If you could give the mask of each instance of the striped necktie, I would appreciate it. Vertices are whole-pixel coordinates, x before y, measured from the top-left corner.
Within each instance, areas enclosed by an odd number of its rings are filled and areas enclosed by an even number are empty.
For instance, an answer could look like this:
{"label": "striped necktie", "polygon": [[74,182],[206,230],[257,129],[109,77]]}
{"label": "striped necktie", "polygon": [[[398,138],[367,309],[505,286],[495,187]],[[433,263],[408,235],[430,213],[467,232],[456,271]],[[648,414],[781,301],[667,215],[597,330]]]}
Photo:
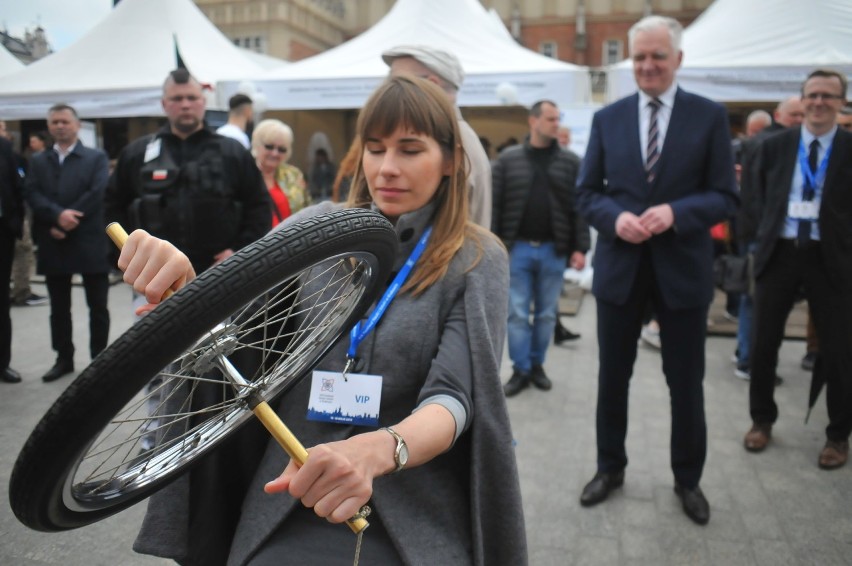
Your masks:
{"label": "striped necktie", "polygon": [[662,103],[659,99],[655,98],[648,102],[651,111],[649,125],[645,167],[648,181],[649,183],[653,182],[656,172],[656,165],[659,159],[660,154],[658,142],[659,134],[657,117]]}

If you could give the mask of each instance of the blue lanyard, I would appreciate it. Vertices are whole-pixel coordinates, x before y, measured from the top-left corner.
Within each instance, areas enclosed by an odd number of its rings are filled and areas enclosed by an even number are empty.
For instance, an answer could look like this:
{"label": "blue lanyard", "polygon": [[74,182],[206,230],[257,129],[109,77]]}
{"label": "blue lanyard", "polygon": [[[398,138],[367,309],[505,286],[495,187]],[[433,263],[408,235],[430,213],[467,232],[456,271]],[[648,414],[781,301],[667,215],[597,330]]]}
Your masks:
{"label": "blue lanyard", "polygon": [[828,164],[828,160],[834,143],[828,145],[823,158],[818,167],[817,171],[813,172],[810,167],[805,147],[804,140],[800,138],[799,151],[799,162],[804,180],[804,186],[813,189],[815,199],[825,178]]}
{"label": "blue lanyard", "polygon": [[350,344],[347,354],[347,362],[343,374],[347,373],[354,360],[358,346],[374,328],[385,312],[390,304],[397,294],[425,249],[432,230],[431,225],[424,232],[413,251],[388,288],[378,302],[376,307],[363,325],[359,321],[355,324],[350,333]]}

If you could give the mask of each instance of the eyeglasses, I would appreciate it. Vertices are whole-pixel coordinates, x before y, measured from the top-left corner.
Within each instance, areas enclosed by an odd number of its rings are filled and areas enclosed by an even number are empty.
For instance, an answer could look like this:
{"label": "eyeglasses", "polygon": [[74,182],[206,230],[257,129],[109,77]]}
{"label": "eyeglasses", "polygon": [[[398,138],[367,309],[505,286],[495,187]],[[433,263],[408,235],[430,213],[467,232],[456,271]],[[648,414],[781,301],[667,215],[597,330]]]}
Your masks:
{"label": "eyeglasses", "polygon": [[266,150],[271,151],[277,150],[280,154],[284,154],[288,153],[288,148],[284,146],[277,146],[274,144],[264,144],[263,146]]}
{"label": "eyeglasses", "polygon": [[834,94],[826,93],[821,93],[818,92],[814,93],[809,93],[803,96],[807,99],[811,101],[815,101],[820,98],[826,101],[838,100],[843,98],[843,96]]}

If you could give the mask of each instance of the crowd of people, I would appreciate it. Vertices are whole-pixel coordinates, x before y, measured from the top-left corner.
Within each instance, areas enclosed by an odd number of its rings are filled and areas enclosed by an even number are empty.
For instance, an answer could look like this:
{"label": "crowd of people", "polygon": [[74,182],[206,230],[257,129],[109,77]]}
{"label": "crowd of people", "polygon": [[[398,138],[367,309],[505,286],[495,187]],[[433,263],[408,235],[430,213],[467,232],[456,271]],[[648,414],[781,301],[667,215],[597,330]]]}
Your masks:
{"label": "crowd of people", "polygon": [[[560,325],[558,304],[566,268],[582,270],[593,255],[598,357],[596,472],[578,498],[583,507],[601,504],[626,481],[629,388],[638,345],[652,319],[671,402],[671,466],[674,492],[688,518],[702,526],[710,521],[710,503],[700,487],[708,447],[703,388],[708,309],[714,297],[712,227],[727,222],[738,252],[753,258],[753,292],[730,297],[727,313],[738,320],[736,375],[748,380],[751,426],[742,443],[748,452],[761,452],[770,445],[779,410],[773,398],[785,321],[796,300],[807,298],[813,336],[803,363],[825,384],[829,421],[817,465],[830,471],[846,464],[852,427],[852,224],[852,116],[846,109],[847,79],[831,69],[816,69],[803,80],[800,94],[780,102],[773,115],[760,110],[749,117],[744,138],[733,144],[725,106],[678,87],[682,26],[672,18],[649,16],[633,25],[627,38],[638,92],[595,112],[584,158],[569,151],[559,106],[546,98],[530,105],[526,138],[502,147],[493,161],[455,103],[465,75],[456,55],[426,46],[397,46],[382,53],[390,74],[362,108],[351,146],[337,168],[326,149],[317,149],[308,178],[293,164],[294,131],[277,118],[254,123],[251,98],[240,93],[231,99],[228,122],[215,133],[206,127],[203,87],[185,68],[169,73],[162,90],[166,125],[123,149],[111,174],[105,153],[82,145],[75,109],[58,103],[46,114],[50,138],[36,135],[28,171],[20,170],[8,141],[0,137],[0,277],[10,278],[14,247],[26,230],[24,199],[31,210],[39,273],[46,276],[55,364],[42,378],[51,382],[75,371],[70,324],[70,276],[81,274],[90,313],[90,353],[93,358],[107,346],[110,254],[138,293],[147,313],[163,297],[270,231],[314,215],[341,208],[369,208],[387,217],[400,237],[396,273],[414,253],[414,267],[378,324],[357,347],[362,373],[382,377],[380,426],[367,429],[304,420],[310,379],[289,390],[277,411],[312,445],[307,463],[300,469],[273,445],[246,476],[244,512],[222,529],[224,556],[210,557],[194,531],[192,487],[182,484],[155,493],[135,548],[139,551],[198,563],[279,564],[285,551],[291,563],[346,563],[345,529],[335,528],[371,500],[374,510],[366,559],[383,564],[411,564],[423,558],[453,564],[524,564],[527,556],[507,400],[531,385],[546,392],[567,376],[548,376],[543,368],[550,343],[580,338]],[[35,297],[26,289],[23,296],[3,293],[0,356],[4,382],[21,381],[11,365],[9,302]],[[114,220],[135,231],[121,255],[109,248],[102,227]],[[344,340],[324,357],[319,368],[341,373],[350,343]],[[499,373],[505,341],[512,367],[505,385]],[[176,529],[180,536],[160,538],[165,529]]]}

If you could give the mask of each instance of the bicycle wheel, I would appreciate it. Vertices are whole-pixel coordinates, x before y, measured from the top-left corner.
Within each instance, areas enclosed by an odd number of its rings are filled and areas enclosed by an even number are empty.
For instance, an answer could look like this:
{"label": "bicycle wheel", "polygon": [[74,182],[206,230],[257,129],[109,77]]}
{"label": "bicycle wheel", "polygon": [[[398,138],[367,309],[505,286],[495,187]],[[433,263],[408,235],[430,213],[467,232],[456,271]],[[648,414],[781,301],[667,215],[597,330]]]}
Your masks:
{"label": "bicycle wheel", "polygon": [[[307,373],[374,301],[387,280],[396,254],[396,237],[391,225],[382,216],[358,208],[317,216],[266,236],[203,274],[134,325],[91,363],[58,399],[35,428],[19,454],[10,481],[10,504],[21,523],[42,531],[66,530],[90,524],[124,509],[146,497],[176,477],[252,417],[246,397],[258,394],[270,401]],[[224,376],[236,373],[243,381],[240,387]],[[143,452],[143,442],[153,438],[156,446]]]}

